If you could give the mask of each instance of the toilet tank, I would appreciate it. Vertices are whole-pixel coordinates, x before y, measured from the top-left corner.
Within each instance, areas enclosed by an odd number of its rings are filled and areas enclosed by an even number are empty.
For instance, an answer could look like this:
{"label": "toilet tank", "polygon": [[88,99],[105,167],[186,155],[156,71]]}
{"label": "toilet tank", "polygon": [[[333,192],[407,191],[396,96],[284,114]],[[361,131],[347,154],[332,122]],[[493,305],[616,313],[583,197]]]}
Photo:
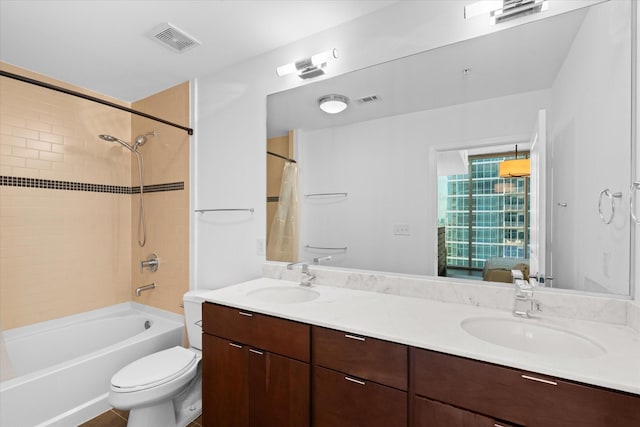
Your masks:
{"label": "toilet tank", "polygon": [[211,290],[193,290],[184,294],[183,298],[185,322],[189,344],[192,347],[201,350],[202,348],[202,304],[204,300],[204,295]]}

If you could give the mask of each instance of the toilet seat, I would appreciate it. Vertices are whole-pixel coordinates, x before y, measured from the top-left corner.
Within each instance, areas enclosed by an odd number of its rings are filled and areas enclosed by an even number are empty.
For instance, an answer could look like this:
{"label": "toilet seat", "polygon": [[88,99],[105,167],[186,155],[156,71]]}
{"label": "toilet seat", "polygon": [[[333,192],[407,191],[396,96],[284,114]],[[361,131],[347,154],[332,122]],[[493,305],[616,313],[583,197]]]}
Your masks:
{"label": "toilet seat", "polygon": [[126,393],[139,391],[153,388],[171,381],[179,377],[191,369],[198,363],[198,355],[192,351],[180,346],[176,346],[144,357],[133,362],[123,368],[114,375],[111,380],[111,390],[118,393]]}

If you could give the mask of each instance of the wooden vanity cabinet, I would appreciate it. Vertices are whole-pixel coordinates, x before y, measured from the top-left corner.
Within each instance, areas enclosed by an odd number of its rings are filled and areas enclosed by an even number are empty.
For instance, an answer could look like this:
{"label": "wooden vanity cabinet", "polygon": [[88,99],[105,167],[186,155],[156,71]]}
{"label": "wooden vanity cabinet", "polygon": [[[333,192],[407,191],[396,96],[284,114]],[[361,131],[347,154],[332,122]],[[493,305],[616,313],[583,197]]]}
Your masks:
{"label": "wooden vanity cabinet", "polygon": [[203,303],[203,420],[205,426],[228,427],[303,427],[310,425],[310,326],[304,324],[209,303]]}
{"label": "wooden vanity cabinet", "polygon": [[[419,423],[431,409],[425,406],[423,400],[433,401],[474,413],[494,420],[496,425],[506,425],[498,420],[519,425],[533,427],[604,427],[622,427],[640,425],[640,396],[560,380],[546,376],[436,352],[412,348],[411,353],[413,366],[412,387],[415,394],[413,411],[415,426],[446,426],[450,424]],[[468,425],[492,425],[492,424],[472,424]]]}
{"label": "wooden vanity cabinet", "polygon": [[454,426],[459,427],[516,427],[516,425],[512,424],[486,416],[439,402],[418,396],[414,396],[413,403],[413,426],[418,427],[450,427]]}
{"label": "wooden vanity cabinet", "polygon": [[517,427],[615,427],[640,426],[640,396],[572,382],[520,370],[326,328],[318,327],[207,302],[203,304],[203,419],[205,427],[303,427],[311,425],[315,427]]}
{"label": "wooden vanity cabinet", "polygon": [[313,427],[371,427],[408,426],[408,401],[407,396],[408,374],[408,350],[407,346],[344,332],[312,326],[313,382],[312,392],[313,412]]}

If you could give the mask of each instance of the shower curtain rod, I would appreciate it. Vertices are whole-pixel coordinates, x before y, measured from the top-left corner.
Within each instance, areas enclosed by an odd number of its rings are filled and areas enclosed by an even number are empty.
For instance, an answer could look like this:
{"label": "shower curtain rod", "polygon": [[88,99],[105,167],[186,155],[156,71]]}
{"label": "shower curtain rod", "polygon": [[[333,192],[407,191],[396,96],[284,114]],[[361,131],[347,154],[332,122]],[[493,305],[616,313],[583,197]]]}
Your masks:
{"label": "shower curtain rod", "polygon": [[291,163],[297,163],[296,160],[291,159],[281,155],[268,151],[267,150],[267,154],[284,160]]}
{"label": "shower curtain rod", "polygon": [[193,129],[188,127],[183,126],[130,108],[122,106],[112,102],[78,92],[30,78],[16,74],[0,70],[0,76],[6,77],[27,83],[45,88],[77,97],[128,112],[129,113],[150,119],[170,126],[184,130],[190,135],[193,135]]}

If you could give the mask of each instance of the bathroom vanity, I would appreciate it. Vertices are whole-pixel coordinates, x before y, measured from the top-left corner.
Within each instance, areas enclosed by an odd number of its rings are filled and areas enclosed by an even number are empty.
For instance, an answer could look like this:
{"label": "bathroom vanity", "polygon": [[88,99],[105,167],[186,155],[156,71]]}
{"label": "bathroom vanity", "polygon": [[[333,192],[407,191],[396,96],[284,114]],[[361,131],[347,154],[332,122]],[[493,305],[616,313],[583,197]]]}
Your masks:
{"label": "bathroom vanity", "polygon": [[310,326],[274,317],[209,303],[203,303],[203,390],[203,400],[209,404],[203,414],[205,425],[220,426],[308,426],[310,409]]}
{"label": "bathroom vanity", "polygon": [[[640,374],[636,365],[640,353],[640,338],[628,328],[606,325],[576,323],[551,320],[544,325],[559,328],[558,322],[582,335],[589,329],[603,352],[592,354],[554,354],[553,350],[539,354],[509,349],[482,341],[464,331],[460,319],[490,318],[498,325],[511,321],[508,315],[491,309],[322,286],[301,292],[297,283],[271,279],[260,279],[211,292],[203,305],[203,411],[205,425],[226,426],[289,426],[340,427],[361,426],[497,426],[617,426],[640,425]],[[254,298],[252,292],[265,288],[278,290],[267,298]]]}

